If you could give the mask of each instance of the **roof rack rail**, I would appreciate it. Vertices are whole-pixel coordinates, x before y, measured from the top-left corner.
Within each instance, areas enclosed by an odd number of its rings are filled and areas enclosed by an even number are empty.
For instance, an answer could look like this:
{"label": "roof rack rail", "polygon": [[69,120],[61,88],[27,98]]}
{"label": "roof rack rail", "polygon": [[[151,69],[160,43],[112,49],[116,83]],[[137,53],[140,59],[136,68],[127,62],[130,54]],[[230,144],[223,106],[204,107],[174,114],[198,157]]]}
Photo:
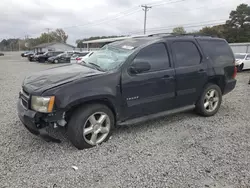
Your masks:
{"label": "roof rack rail", "polygon": [[149,37],[156,36],[171,37],[185,36],[200,37],[219,37],[215,35],[198,34],[194,34],[190,33],[189,35],[189,33],[185,34],[168,33],[153,33],[155,34],[146,35]]}
{"label": "roof rack rail", "polygon": [[171,33],[154,33],[146,36],[149,36],[147,37],[158,36],[163,36],[168,35],[166,36],[173,34]]}
{"label": "roof rack rail", "polygon": [[172,35],[170,36],[174,37],[185,36],[198,37],[219,37],[214,35],[199,34],[177,34],[171,33]]}

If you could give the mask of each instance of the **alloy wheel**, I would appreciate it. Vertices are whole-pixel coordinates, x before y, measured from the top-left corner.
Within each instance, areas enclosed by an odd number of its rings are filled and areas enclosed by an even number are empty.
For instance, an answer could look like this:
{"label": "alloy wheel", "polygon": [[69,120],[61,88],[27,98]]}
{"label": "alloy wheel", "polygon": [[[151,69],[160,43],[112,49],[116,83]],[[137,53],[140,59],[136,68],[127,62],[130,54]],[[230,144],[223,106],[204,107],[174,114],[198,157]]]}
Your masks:
{"label": "alloy wheel", "polygon": [[87,120],[84,125],[83,131],[83,135],[84,139],[88,144],[92,145],[96,145],[102,143],[107,137],[110,131],[111,126],[111,122],[109,117],[106,113],[102,112],[97,112],[93,114],[87,119]]}
{"label": "alloy wheel", "polygon": [[218,107],[219,101],[219,95],[218,91],[217,91],[214,89],[210,89],[206,94],[204,100],[204,107],[207,112],[213,112]]}

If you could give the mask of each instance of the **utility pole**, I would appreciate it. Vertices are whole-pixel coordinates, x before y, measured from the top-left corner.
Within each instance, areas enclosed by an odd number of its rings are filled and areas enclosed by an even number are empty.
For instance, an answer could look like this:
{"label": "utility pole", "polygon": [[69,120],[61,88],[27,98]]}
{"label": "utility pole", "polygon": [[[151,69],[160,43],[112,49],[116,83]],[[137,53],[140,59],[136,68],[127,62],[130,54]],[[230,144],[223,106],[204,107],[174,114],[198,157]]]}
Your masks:
{"label": "utility pole", "polygon": [[147,15],[147,11],[149,11],[149,9],[153,8],[151,7],[146,5],[142,5],[140,6],[144,9],[142,9],[144,12],[145,13],[144,18],[144,36],[146,33],[146,27]]}
{"label": "utility pole", "polygon": [[49,42],[49,36],[50,28],[46,28],[46,29],[48,32],[48,44]]}
{"label": "utility pole", "polygon": [[18,39],[18,48],[20,52],[20,39]]}

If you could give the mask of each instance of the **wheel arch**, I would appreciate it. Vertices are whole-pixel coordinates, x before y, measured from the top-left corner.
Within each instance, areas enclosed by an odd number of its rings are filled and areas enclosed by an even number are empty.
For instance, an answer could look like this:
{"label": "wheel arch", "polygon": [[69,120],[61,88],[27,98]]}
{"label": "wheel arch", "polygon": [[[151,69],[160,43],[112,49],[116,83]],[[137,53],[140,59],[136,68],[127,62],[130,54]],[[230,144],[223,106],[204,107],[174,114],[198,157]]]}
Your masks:
{"label": "wheel arch", "polygon": [[66,119],[70,117],[71,117],[72,114],[78,109],[85,105],[98,104],[102,104],[108,107],[112,112],[114,116],[115,122],[116,122],[118,114],[117,109],[116,109],[114,104],[110,99],[103,97],[102,98],[98,98],[89,100],[86,100],[79,102],[73,104],[68,107],[65,112],[66,113],[65,115]]}
{"label": "wheel arch", "polygon": [[225,82],[223,76],[220,76],[216,77],[212,77],[208,79],[208,83],[204,85],[204,87],[208,84],[210,83],[211,85],[211,83],[214,84],[218,85],[221,90],[222,93],[224,93],[224,86],[225,88],[224,84]]}

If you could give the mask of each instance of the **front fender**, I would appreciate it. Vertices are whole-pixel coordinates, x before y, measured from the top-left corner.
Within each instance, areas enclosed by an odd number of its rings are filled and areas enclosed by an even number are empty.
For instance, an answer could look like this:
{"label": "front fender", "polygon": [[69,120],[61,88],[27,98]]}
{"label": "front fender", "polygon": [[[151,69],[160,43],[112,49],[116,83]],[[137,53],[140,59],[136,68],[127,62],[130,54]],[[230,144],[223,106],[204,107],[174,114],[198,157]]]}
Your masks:
{"label": "front fender", "polygon": [[60,108],[62,108],[66,110],[66,111],[73,107],[86,102],[98,100],[106,100],[110,103],[111,103],[114,108],[116,105],[115,97],[111,95],[105,94],[103,94],[93,95],[89,93],[89,95],[85,95],[81,97],[77,98],[67,98],[67,99],[62,101]]}

